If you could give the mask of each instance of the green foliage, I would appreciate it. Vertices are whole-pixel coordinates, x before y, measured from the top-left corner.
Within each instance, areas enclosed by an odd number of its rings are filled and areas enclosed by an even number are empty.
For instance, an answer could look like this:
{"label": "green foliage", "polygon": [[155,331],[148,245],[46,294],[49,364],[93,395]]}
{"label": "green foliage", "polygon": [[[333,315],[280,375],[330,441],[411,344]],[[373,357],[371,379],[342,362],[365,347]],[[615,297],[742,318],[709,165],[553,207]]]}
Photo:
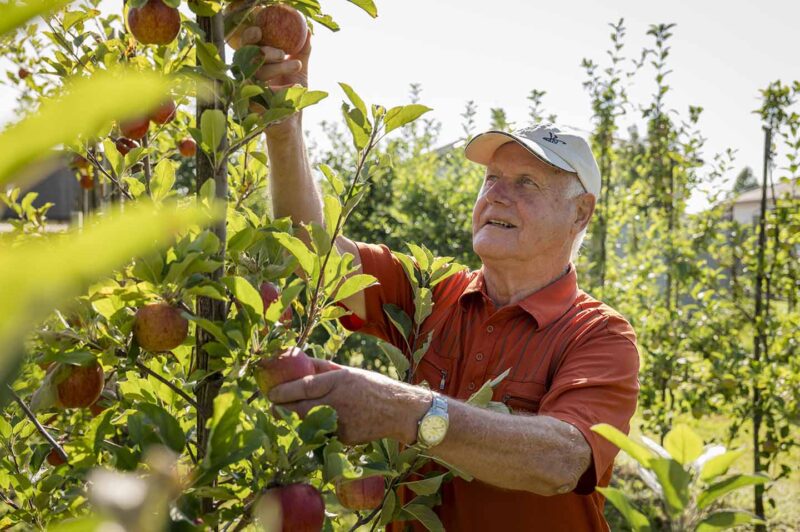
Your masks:
{"label": "green foliage", "polygon": [[[605,423],[591,427],[596,432],[617,446],[639,464],[639,474],[658,499],[662,518],[668,529],[687,530],[721,530],[742,524],[760,524],[764,522],[751,513],[741,510],[729,510],[717,511],[718,505],[712,504],[729,493],[743,487],[764,484],[769,480],[767,476],[734,474],[720,479],[740,453],[733,451],[726,452],[724,447],[717,445],[704,447],[701,439],[688,427],[680,425],[668,432],[665,439],[666,445],[662,447],[648,438],[643,438],[644,445],[635,442],[615,428]],[[633,531],[649,531],[655,528],[646,515],[636,509],[627,496],[619,489],[607,487],[598,489],[623,516]],[[715,460],[715,464],[708,467]]]}

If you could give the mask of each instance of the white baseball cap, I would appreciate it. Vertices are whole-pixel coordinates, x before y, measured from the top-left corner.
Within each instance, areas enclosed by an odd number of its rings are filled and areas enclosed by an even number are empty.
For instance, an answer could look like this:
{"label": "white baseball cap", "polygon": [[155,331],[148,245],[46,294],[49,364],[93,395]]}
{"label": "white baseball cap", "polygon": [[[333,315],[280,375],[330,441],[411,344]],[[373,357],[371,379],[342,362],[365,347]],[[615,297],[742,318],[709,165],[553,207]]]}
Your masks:
{"label": "white baseball cap", "polygon": [[562,170],[575,173],[587,191],[598,197],[601,186],[601,174],[588,141],[581,133],[547,123],[542,124],[517,130],[512,133],[496,130],[492,130],[479,134],[472,138],[465,148],[465,155],[469,160],[484,165],[488,165],[495,151],[501,146],[509,142],[515,141],[544,162]]}

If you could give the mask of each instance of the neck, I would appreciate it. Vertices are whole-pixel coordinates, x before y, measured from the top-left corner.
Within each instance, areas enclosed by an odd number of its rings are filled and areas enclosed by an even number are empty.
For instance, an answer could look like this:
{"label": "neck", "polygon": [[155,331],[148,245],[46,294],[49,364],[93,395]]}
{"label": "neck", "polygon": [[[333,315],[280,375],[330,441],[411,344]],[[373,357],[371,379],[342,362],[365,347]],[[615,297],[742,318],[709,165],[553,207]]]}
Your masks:
{"label": "neck", "polygon": [[500,307],[517,303],[533,293],[554,282],[569,271],[569,261],[561,262],[546,268],[538,267],[532,267],[529,263],[516,268],[507,265],[497,266],[488,261],[483,264],[484,277],[487,293],[496,306]]}

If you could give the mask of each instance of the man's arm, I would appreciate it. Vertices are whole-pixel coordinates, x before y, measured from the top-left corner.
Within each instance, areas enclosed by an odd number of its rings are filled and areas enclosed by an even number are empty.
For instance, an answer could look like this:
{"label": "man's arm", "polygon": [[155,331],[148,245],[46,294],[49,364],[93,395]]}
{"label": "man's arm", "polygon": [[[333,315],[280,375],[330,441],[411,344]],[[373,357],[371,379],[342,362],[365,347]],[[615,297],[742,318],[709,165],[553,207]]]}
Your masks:
{"label": "man's arm", "polygon": [[[542,495],[553,495],[572,491],[591,462],[591,450],[581,433],[570,424],[547,416],[522,416],[494,412],[449,399],[450,427],[444,441],[427,452],[469,473],[479,480],[501,488],[530,491]],[[389,436],[410,445],[417,439],[417,422],[430,407],[431,392],[423,388],[399,382],[379,374],[354,368],[331,367],[336,370],[307,377],[275,387],[269,395],[270,400],[303,416],[315,405],[324,404],[332,406],[339,414],[339,436],[346,443],[355,444]]]}
{"label": "man's arm", "polygon": [[[270,190],[274,217],[290,217],[296,227],[304,223],[316,222],[322,225],[324,220],[319,192],[313,178],[302,129],[302,111],[265,130],[268,150]],[[308,87],[308,65],[311,47],[310,38],[299,55],[285,57],[283,53],[273,48],[263,47],[265,63],[256,76],[264,83],[275,89],[297,83]],[[336,241],[337,249],[342,253],[350,253],[354,256],[353,264],[358,267],[357,273],[361,273],[361,259],[355,243],[341,235]],[[346,306],[362,319],[366,316],[364,294],[360,292],[342,301]],[[298,236],[308,243],[311,238],[302,230]],[[250,36],[257,40],[260,34]]]}

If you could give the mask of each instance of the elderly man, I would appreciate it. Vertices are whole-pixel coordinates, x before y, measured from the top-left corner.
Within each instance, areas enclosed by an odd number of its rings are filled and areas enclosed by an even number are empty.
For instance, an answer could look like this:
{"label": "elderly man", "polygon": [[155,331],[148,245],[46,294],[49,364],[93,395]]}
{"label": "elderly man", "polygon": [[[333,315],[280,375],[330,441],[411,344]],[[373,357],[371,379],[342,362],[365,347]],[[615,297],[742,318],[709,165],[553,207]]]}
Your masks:
{"label": "elderly man", "polygon": [[[473,246],[483,265],[479,271],[461,272],[435,287],[433,312],[423,329],[434,332],[434,339],[420,366],[416,380],[426,380],[432,389],[401,383],[375,373],[318,361],[318,374],[273,388],[269,399],[302,415],[317,404],[332,405],[339,414],[341,439],[357,444],[386,436],[427,448],[427,452],[475,476],[472,482],[456,479],[442,487],[442,504],[436,508],[447,530],[558,531],[607,530],[602,497],[594,487],[608,484],[617,449],[589,429],[595,423],[609,423],[626,432],[636,406],[639,360],[633,329],[617,312],[578,289],[575,266],[571,263],[593,213],[600,188],[600,173],[585,138],[547,124],[512,133],[488,132],[477,136],[466,146],[466,157],[487,169],[475,203],[472,222]],[[381,282],[344,302],[356,317],[342,323],[400,345],[401,339],[381,309],[390,302],[413,314],[412,290],[402,268],[386,246],[352,242],[343,236],[337,243],[341,251],[352,253],[363,272],[373,275]],[[300,114],[266,131],[271,167],[271,189],[275,216],[291,216],[295,222],[323,221],[320,198],[311,174],[303,140]],[[274,88],[295,83],[306,84],[310,42],[298,56],[286,58],[280,50],[264,48],[267,63],[257,75]],[[487,380],[510,368],[510,374],[495,390],[493,399],[506,403],[512,415],[466,405],[464,401]]]}

